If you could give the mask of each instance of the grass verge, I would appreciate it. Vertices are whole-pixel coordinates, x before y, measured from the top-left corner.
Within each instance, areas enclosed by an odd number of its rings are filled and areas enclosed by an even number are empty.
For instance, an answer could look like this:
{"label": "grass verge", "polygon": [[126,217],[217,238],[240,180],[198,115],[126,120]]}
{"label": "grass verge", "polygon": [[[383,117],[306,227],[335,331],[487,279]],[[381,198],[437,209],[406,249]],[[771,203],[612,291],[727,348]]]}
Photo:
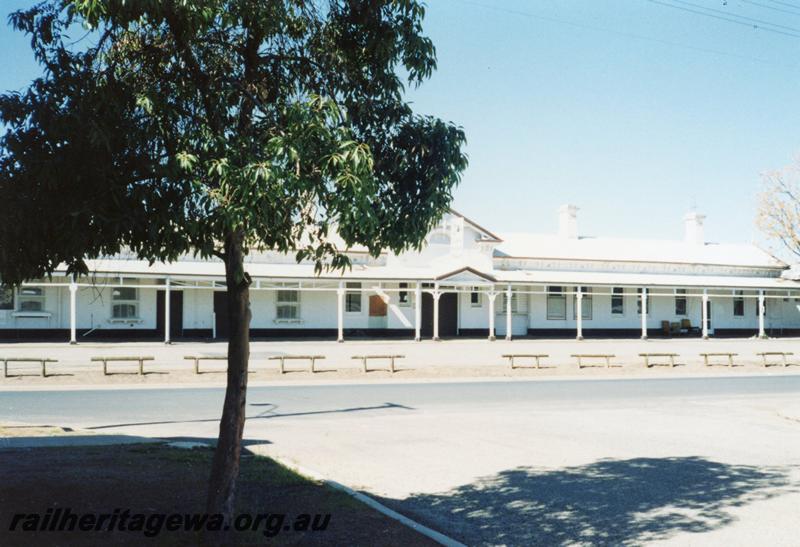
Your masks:
{"label": "grass verge", "polygon": [[[0,467],[3,477],[0,486],[0,545],[194,545],[203,541],[202,531],[185,530],[188,515],[203,514],[212,453],[209,448],[182,449],[159,444],[76,447],[71,446],[0,450]],[[433,545],[430,540],[362,504],[346,494],[299,475],[268,458],[247,453],[243,455],[236,512],[247,531],[223,531],[223,545]],[[109,515],[99,530],[49,530],[58,515],[57,529],[63,521],[68,528],[67,508],[73,515]],[[180,515],[180,530],[168,530],[168,515]],[[125,531],[118,529],[126,509]],[[107,531],[116,513],[113,530]],[[210,518],[204,526],[213,526]],[[40,514],[38,521],[30,515]]]}

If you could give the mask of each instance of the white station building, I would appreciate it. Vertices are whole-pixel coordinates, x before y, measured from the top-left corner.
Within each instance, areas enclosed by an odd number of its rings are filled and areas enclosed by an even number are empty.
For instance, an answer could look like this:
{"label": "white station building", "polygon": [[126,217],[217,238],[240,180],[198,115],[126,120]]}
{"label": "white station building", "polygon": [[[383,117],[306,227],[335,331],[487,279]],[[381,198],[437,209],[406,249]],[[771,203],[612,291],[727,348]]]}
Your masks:
{"label": "white station building", "polygon": [[[358,248],[347,250],[353,265],[349,271],[315,274],[312,263],[296,263],[294,256],[265,251],[248,256],[246,268],[253,280],[251,335],[255,338],[282,338],[312,337],[345,340],[351,337],[388,337],[420,340],[459,337],[563,337],[780,336],[800,333],[800,285],[787,265],[753,245],[708,243],[704,239],[703,216],[693,211],[684,217],[683,240],[652,240],[587,237],[578,235],[577,207],[566,205],[558,210],[558,230],[556,234],[494,233],[452,210],[427,237],[422,250],[397,254],[386,252],[375,258]],[[92,274],[73,283],[61,269],[51,278],[0,290],[0,339],[43,339],[77,342],[103,337],[117,339],[225,339],[227,331],[224,266],[220,261],[188,257],[173,263],[151,265],[132,256],[118,255],[87,262]]]}

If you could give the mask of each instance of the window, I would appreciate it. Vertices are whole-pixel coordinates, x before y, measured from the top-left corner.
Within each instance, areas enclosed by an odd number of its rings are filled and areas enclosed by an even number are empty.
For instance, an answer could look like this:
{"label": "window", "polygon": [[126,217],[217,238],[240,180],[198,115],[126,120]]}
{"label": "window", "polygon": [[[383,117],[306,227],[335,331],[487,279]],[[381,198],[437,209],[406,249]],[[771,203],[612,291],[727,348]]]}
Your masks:
{"label": "window", "polygon": [[[591,287],[581,287],[582,297],[582,319],[586,319],[590,320],[592,317],[592,304]],[[575,296],[573,300],[573,317],[577,317],[577,289]]]}
{"label": "window", "polygon": [[14,292],[12,288],[0,285],[0,310],[14,310]]}
{"label": "window", "polygon": [[350,313],[359,313],[362,309],[362,295],[360,290],[361,286],[361,283],[353,282],[348,282],[346,285],[347,289],[360,289],[358,290],[350,290],[346,291],[345,300],[345,310]]}
{"label": "window", "polygon": [[624,289],[620,287],[615,287],[612,289],[611,304],[611,313],[615,315],[620,315],[624,314]]}
{"label": "window", "polygon": [[112,319],[131,319],[138,318],[138,289],[131,287],[114,287],[112,290]]}
{"label": "window", "polygon": [[734,316],[744,316],[744,300],[743,291],[737,289],[734,294],[733,303],[733,312]]}
{"label": "window", "polygon": [[566,319],[566,297],[563,293],[563,288],[559,286],[548,286],[547,291],[547,319],[552,320]]}
{"label": "window", "polygon": [[675,315],[687,315],[687,308],[686,289],[676,289],[675,294]]}
{"label": "window", "polygon": [[19,311],[30,312],[39,312],[44,311],[44,289],[40,287],[23,287],[19,289]]}
{"label": "window", "polygon": [[[638,287],[637,292],[637,314],[641,315],[642,313],[642,289]],[[645,310],[646,314],[647,310]]]}
{"label": "window", "polygon": [[[399,304],[402,306],[408,306],[410,302],[409,299],[409,294],[407,290],[399,290]],[[408,289],[408,283],[400,283],[399,285],[400,289]]]}
{"label": "window", "polygon": [[276,319],[280,321],[283,320],[287,321],[298,320],[300,317],[300,312],[299,291],[295,290],[278,290],[276,300]]}
{"label": "window", "polygon": [[[481,293],[474,288],[470,294],[470,301],[471,307],[481,307],[482,303],[481,298]],[[514,299],[514,295],[512,295],[512,300]]]}

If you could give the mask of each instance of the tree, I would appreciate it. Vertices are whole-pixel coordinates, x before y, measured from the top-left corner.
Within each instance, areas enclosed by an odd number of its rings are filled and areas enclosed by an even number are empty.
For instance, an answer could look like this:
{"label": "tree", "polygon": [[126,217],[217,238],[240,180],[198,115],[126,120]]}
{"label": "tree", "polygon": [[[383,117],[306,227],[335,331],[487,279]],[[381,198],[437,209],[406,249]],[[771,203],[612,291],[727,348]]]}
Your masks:
{"label": "tree", "polygon": [[768,237],[781,242],[787,251],[800,257],[800,156],[792,164],[780,170],[771,171],[763,174],[763,188],[759,196],[756,223],[760,230]]}
{"label": "tree", "polygon": [[23,91],[0,96],[0,118],[7,129],[0,143],[0,278],[12,284],[49,275],[62,263],[71,276],[88,273],[84,259],[115,254],[125,247],[148,261],[173,261],[188,253],[224,260],[230,325],[226,394],[209,487],[208,511],[232,514],[244,422],[249,350],[249,278],[242,260],[253,248],[295,252],[298,260],[313,260],[317,271],[348,268],[348,257],[330,241],[334,229],[347,245],[364,244],[374,256],[386,248],[398,251],[418,246],[449,205],[451,193],[466,165],[463,130],[435,118],[416,115],[404,99],[404,81],[416,87],[431,75],[436,65],[434,44],[422,33],[424,6],[417,0],[48,0],[8,18],[15,29],[27,33],[44,74]]}

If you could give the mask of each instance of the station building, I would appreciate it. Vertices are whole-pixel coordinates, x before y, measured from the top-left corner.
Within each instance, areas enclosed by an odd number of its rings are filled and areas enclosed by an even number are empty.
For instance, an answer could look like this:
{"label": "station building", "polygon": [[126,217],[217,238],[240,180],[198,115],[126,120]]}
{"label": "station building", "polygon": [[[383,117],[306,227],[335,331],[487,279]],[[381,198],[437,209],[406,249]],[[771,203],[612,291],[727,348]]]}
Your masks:
{"label": "station building", "polygon": [[[252,337],[286,339],[309,337],[344,340],[350,337],[429,339],[461,337],[569,337],[786,336],[800,333],[800,283],[789,266],[754,245],[710,243],[704,239],[704,216],[692,211],[683,217],[683,237],[670,240],[587,237],[578,232],[578,208],[567,204],[559,209],[554,234],[496,233],[451,209],[428,235],[421,250],[369,256],[363,248],[348,248],[352,269],[315,275],[313,263],[297,263],[292,253],[256,252],[247,257],[246,268],[251,277]],[[228,333],[223,262],[187,256],[173,263],[149,263],[124,254],[88,261],[91,275],[73,282],[61,268],[50,279],[33,281],[17,288],[0,288],[0,339],[29,339],[79,341],[101,338],[127,339],[224,339]]]}

